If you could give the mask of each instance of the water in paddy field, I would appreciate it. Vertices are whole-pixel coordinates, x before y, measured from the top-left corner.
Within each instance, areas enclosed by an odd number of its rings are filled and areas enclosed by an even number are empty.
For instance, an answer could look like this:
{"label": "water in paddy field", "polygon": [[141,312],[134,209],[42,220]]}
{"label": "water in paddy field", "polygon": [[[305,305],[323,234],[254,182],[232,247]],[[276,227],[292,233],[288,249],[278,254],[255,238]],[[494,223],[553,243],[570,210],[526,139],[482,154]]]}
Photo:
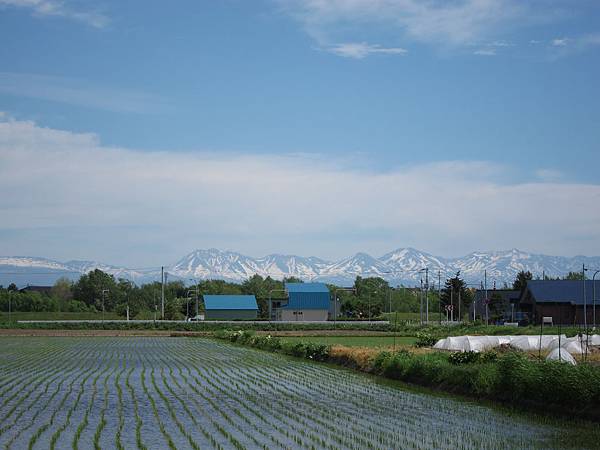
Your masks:
{"label": "water in paddy field", "polygon": [[589,444],[577,445],[571,437],[576,432],[574,423],[531,419],[523,415],[512,415],[489,407],[407,390],[378,382],[372,377],[316,363],[311,363],[204,339],[189,338],[0,338],[0,447],[18,449],[26,448],[87,449],[99,448],[154,449],[256,448],[273,449],[489,449],[566,448],[590,448]]}

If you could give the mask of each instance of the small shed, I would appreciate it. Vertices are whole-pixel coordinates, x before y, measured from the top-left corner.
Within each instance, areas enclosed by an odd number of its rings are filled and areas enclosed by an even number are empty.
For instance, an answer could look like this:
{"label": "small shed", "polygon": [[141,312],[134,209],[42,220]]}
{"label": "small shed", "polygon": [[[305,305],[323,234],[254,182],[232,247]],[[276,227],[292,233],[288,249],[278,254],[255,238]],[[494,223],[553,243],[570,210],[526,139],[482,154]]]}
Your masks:
{"label": "small shed", "polygon": [[285,290],[288,298],[287,303],[281,306],[277,313],[277,320],[298,321],[324,321],[328,320],[329,316],[331,301],[329,289],[324,283],[285,283]]}
{"label": "small shed", "polygon": [[256,299],[254,295],[203,295],[205,310],[205,316],[206,320],[252,320],[257,318],[258,308]]}

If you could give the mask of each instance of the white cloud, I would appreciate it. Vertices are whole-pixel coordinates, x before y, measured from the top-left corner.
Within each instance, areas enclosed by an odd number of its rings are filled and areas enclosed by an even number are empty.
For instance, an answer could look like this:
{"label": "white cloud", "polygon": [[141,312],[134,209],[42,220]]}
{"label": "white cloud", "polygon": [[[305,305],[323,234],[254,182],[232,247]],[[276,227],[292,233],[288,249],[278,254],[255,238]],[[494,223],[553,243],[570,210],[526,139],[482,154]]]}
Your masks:
{"label": "white cloud", "polygon": [[[466,45],[470,43],[489,40],[517,27],[562,19],[561,11],[557,4],[552,8],[546,8],[538,2],[524,2],[516,0],[458,0],[454,1],[434,0],[277,0],[285,12],[296,18],[310,35],[322,45],[332,41],[336,35],[369,28],[390,30],[410,40],[444,47]],[[509,44],[502,40],[495,40],[498,45]]]}
{"label": "white cloud", "polygon": [[584,52],[600,46],[600,33],[596,32],[597,33],[590,33],[574,37],[569,37],[557,38],[550,41],[550,50],[552,59],[555,59]]}
{"label": "white cloud", "polygon": [[67,1],[55,0],[0,0],[0,6],[24,8],[30,9],[36,16],[45,17],[61,17],[81,22],[96,28],[103,28],[110,22],[107,16],[97,11],[84,11],[71,7]]}
{"label": "white cloud", "polygon": [[24,73],[0,72],[0,93],[23,97],[35,98],[91,108],[119,112],[129,112],[146,114],[170,109],[170,105],[163,99],[150,94],[122,89],[110,88],[93,84],[79,79]]}
{"label": "white cloud", "polygon": [[554,39],[551,41],[551,45],[557,47],[562,47],[567,45],[569,41],[569,39],[565,38],[556,38],[558,39]]}
{"label": "white cloud", "polygon": [[[588,207],[600,202],[600,185],[535,182],[512,184],[502,182],[507,170],[485,162],[444,162],[412,166],[380,173],[343,168],[336,162],[302,156],[244,155],[197,152],[150,152],[102,146],[97,136],[45,128],[29,121],[0,120],[0,247],[19,254],[41,230],[88,230],[84,238],[74,245],[69,232],[51,242],[38,237],[34,243],[37,255],[49,256],[47,246],[61,247],[65,253],[86,252],[87,258],[103,257],[109,249],[123,257],[124,247],[131,253],[175,248],[170,257],[194,247],[223,247],[258,255],[280,250],[333,258],[360,250],[376,252],[402,245],[412,245],[443,254],[459,254],[479,248],[523,248],[550,253],[600,253],[600,208]],[[101,234],[97,229],[135,229],[136,231]],[[26,240],[13,230],[31,230]],[[138,243],[130,250],[132,239]]]}
{"label": "white cloud", "polygon": [[406,49],[395,47],[383,47],[379,45],[374,45],[361,42],[363,43],[344,43],[332,46],[326,50],[339,56],[357,59],[362,59],[370,55],[375,54],[402,55],[407,53]]}
{"label": "white cloud", "polygon": [[496,50],[492,48],[488,48],[486,49],[480,49],[473,52],[474,55],[483,56],[495,56],[496,54]]}
{"label": "white cloud", "polygon": [[488,46],[493,47],[510,47],[514,46],[514,44],[504,40],[495,40],[497,41],[490,42],[488,45]]}

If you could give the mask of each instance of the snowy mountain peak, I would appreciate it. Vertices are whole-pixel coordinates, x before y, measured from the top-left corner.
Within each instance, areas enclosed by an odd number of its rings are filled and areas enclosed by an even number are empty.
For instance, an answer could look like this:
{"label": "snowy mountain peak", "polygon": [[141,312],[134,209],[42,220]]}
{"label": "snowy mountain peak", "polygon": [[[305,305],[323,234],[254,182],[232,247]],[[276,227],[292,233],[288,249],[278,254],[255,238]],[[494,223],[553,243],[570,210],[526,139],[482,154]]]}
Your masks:
{"label": "snowy mountain peak", "polygon": [[[600,257],[577,256],[572,258],[532,254],[515,248],[501,251],[473,252],[465,256],[456,258],[443,258],[409,247],[397,249],[377,258],[363,252],[333,262],[314,257],[304,257],[295,255],[273,254],[257,258],[230,251],[225,251],[214,248],[194,250],[172,265],[164,267],[170,279],[221,279],[240,282],[256,274],[277,279],[295,277],[308,281],[319,281],[350,285],[357,276],[365,277],[380,276],[395,284],[413,285],[419,282],[421,269],[428,268],[431,276],[436,276],[438,272],[445,278],[459,271],[468,283],[479,284],[487,272],[488,282],[511,283],[519,271],[527,270],[540,277],[544,273],[550,276],[564,276],[570,271],[580,271],[583,263],[592,268],[600,268]],[[160,280],[160,269],[131,269],[90,261],[70,261],[65,263],[44,258],[26,257],[0,257],[0,283],[5,285],[14,281],[19,285],[32,284],[52,284],[60,275],[75,279],[81,275],[97,268],[113,275],[117,278],[125,278],[140,283]]]}

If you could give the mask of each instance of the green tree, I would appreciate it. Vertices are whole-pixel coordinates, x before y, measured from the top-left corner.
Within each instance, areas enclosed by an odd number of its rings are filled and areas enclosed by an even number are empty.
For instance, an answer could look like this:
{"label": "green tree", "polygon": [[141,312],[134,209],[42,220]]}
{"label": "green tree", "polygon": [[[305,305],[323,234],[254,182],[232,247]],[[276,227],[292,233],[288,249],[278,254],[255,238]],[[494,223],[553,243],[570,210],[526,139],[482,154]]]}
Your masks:
{"label": "green tree", "polygon": [[302,279],[292,276],[288,277],[284,277],[283,281],[284,285],[286,283],[302,283],[304,282]]}
{"label": "green tree", "polygon": [[241,293],[249,295],[255,295],[259,309],[259,317],[267,318],[269,309],[268,304],[269,298],[274,299],[283,298],[283,290],[284,286],[283,282],[273,279],[269,276],[264,279],[259,275],[254,275],[242,283],[241,288]]}
{"label": "green tree", "polygon": [[457,316],[460,308],[460,315],[467,313],[473,298],[472,291],[468,290],[465,281],[460,276],[460,271],[458,271],[454,277],[446,280],[445,285],[441,292],[440,301],[440,307],[443,309],[447,305],[453,305],[454,317],[462,321],[462,318]]}
{"label": "green tree", "polygon": [[241,286],[237,284],[227,282],[223,280],[201,280],[198,285],[200,294],[207,294],[212,295],[227,294],[234,295],[238,294],[242,294]]}
{"label": "green tree", "polygon": [[[73,295],[76,300],[82,301],[88,305],[93,306],[98,310],[102,310],[103,298],[105,310],[110,311],[114,310],[120,293],[117,288],[114,276],[106,273],[96,268],[95,270],[81,276],[79,280],[73,285]],[[106,289],[108,292],[103,293]]]}
{"label": "green tree", "polygon": [[67,302],[73,298],[73,294],[72,290],[73,286],[73,282],[65,277],[61,277],[55,282],[51,290],[51,296],[55,297],[63,302]]}
{"label": "green tree", "polygon": [[341,301],[341,312],[353,317],[370,318],[378,317],[384,310],[387,303],[390,290],[388,282],[380,277],[374,277],[364,278],[357,276],[354,283],[354,292],[340,291],[335,294]]}
{"label": "green tree", "polygon": [[522,290],[526,287],[527,283],[527,281],[529,281],[533,279],[532,273],[529,271],[520,271],[517,275],[513,283],[513,290]]}
{"label": "green tree", "polygon": [[566,280],[583,280],[583,276],[582,272],[575,272],[571,271],[563,278]]}
{"label": "green tree", "polygon": [[494,322],[502,317],[508,306],[508,302],[506,302],[500,294],[492,291],[489,300],[488,309],[490,316],[491,320]]}
{"label": "green tree", "polygon": [[182,300],[179,298],[171,298],[165,301],[165,320],[180,320],[183,318],[182,309]]}

